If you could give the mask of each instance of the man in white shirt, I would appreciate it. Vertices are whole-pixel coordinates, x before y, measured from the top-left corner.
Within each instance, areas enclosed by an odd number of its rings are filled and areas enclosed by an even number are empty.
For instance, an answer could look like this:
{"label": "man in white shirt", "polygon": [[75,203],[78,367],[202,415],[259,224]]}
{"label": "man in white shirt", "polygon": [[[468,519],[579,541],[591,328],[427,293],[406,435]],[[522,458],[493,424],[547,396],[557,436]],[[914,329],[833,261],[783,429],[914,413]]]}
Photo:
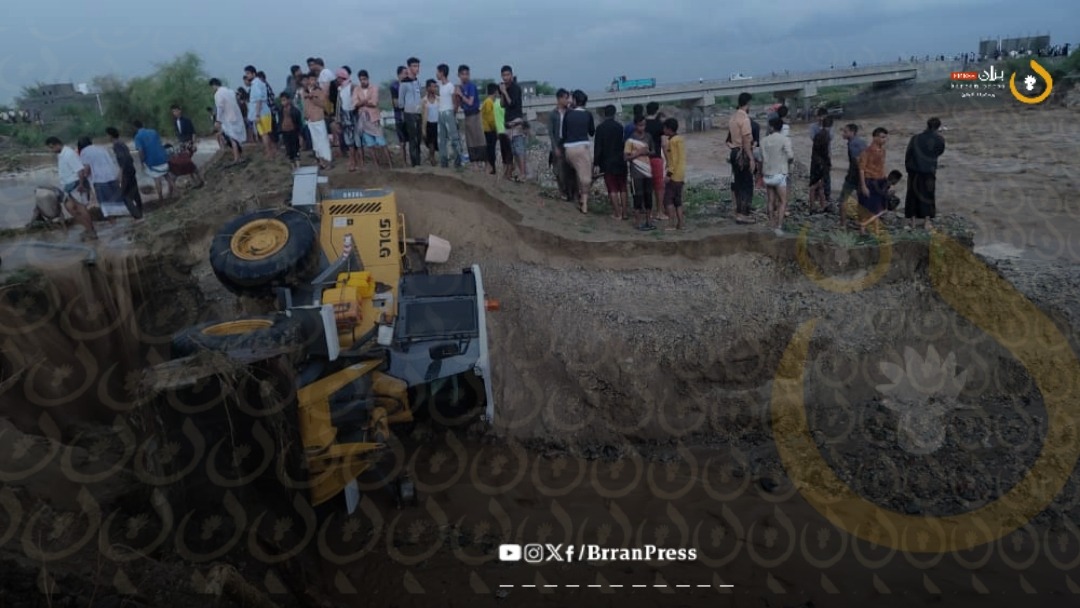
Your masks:
{"label": "man in white shirt", "polygon": [[[325,63],[323,59],[318,57],[308,57],[307,62],[310,73],[314,74],[316,83],[319,89],[323,91],[329,96],[333,87],[336,83],[336,76],[334,72],[325,68]],[[331,127],[334,115],[328,111],[322,122],[328,136],[333,133]],[[331,106],[329,110],[335,110]],[[329,144],[333,146],[333,140]]]}
{"label": "man in white shirt", "polygon": [[438,109],[439,113],[438,126],[438,148],[441,167],[448,168],[448,152],[453,149],[454,167],[459,169],[462,165],[461,150],[461,143],[456,120],[457,107],[460,102],[459,97],[454,94],[459,92],[459,86],[449,81],[449,65],[441,64],[437,66],[436,78],[438,82]]}
{"label": "man in white shirt", "polygon": [[119,168],[117,163],[105,148],[93,144],[89,137],[82,137],[78,141],[79,156],[83,166],[80,175],[91,182],[94,194],[100,206],[103,203],[123,202],[119,185]]}
{"label": "man in white shirt", "polygon": [[351,78],[351,68],[343,66],[336,71],[336,80],[338,88],[335,127],[343,154],[347,156],[349,160],[348,170],[352,172],[357,170],[359,158],[360,139],[356,129],[357,119],[353,97],[353,90],[354,84]]}
{"label": "man in white shirt", "polygon": [[233,164],[241,162],[242,145],[246,137],[246,128],[243,114],[236,100],[235,92],[223,86],[220,80],[212,77],[209,82],[210,87],[214,90],[214,95],[216,114],[215,131],[220,132],[233,154]]}
{"label": "man in white shirt", "polygon": [[[49,137],[46,141],[46,146],[58,157],[58,170],[61,187],[65,194],[64,206],[77,222],[85,228],[83,240],[94,240],[98,238],[88,211],[85,206],[89,201],[89,197],[86,192],[86,187],[80,175],[84,167],[77,153],[69,147],[63,145],[62,141],[56,137]],[[76,191],[85,196],[86,200],[75,196]]]}

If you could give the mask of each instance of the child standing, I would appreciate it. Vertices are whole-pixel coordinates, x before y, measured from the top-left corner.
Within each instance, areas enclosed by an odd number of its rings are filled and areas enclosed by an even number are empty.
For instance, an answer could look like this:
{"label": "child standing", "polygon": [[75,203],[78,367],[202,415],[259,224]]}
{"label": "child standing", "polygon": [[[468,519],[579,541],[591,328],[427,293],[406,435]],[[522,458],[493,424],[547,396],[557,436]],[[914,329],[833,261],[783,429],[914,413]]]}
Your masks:
{"label": "child standing", "polygon": [[489,83],[487,87],[487,96],[482,103],[480,108],[481,122],[486,144],[486,151],[487,161],[490,166],[490,174],[496,175],[496,146],[498,141],[498,137],[494,105],[496,96],[498,93],[498,86],[494,83]]}
{"label": "child standing", "polygon": [[496,97],[493,103],[493,110],[497,137],[500,149],[500,155],[502,159],[504,167],[504,178],[511,181],[513,177],[514,163],[510,135],[507,131],[505,124],[505,107],[503,101],[496,85]]}
{"label": "child standing", "polygon": [[787,200],[787,186],[790,165],[794,158],[792,143],[789,137],[783,133],[783,120],[778,115],[769,120],[769,133],[762,142],[763,156],[763,179],[767,192],[769,221],[778,237],[783,235],[783,221],[786,214]]}
{"label": "child standing", "polygon": [[678,134],[678,121],[674,118],[669,118],[663,121],[663,133],[666,139],[667,172],[664,193],[664,205],[672,225],[666,230],[684,230],[685,222],[682,199],[685,178],[686,160],[685,143],[682,136]]}
{"label": "child standing", "polygon": [[426,93],[421,103],[421,116],[426,117],[425,142],[428,151],[429,161],[432,166],[436,166],[436,154],[438,150],[439,93],[438,84],[434,79],[428,79],[426,83]]}
{"label": "child standing", "polygon": [[638,230],[647,231],[655,230],[656,226],[651,223],[651,217],[653,189],[652,165],[650,161],[651,139],[645,128],[646,120],[644,116],[636,116],[634,120],[634,130],[624,144],[624,158],[630,165],[630,173],[633,195],[635,218]]}
{"label": "child standing", "polygon": [[299,153],[300,149],[300,133],[302,126],[302,115],[299,109],[293,105],[291,96],[283,92],[279,97],[281,109],[280,130],[285,147],[287,157],[294,169],[300,167]]}

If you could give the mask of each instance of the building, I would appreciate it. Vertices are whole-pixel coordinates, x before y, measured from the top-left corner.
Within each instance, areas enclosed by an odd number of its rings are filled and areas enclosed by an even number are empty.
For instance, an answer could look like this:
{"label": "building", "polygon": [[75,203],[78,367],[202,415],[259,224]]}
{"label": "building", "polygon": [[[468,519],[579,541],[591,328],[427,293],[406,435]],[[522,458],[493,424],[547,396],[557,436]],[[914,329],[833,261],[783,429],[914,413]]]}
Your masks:
{"label": "building", "polygon": [[992,57],[998,52],[1006,55],[1014,51],[1025,54],[1028,50],[1035,54],[1041,50],[1047,50],[1051,48],[1050,34],[1008,38],[986,39],[979,41],[979,55],[986,57]]}
{"label": "building", "polygon": [[536,95],[536,90],[538,85],[538,81],[519,81],[518,84],[522,90],[523,97],[532,97]]}
{"label": "building", "polygon": [[71,83],[40,85],[28,90],[24,96],[18,100],[19,109],[28,112],[32,121],[41,124],[47,124],[56,122],[64,117],[65,110],[69,108],[88,109],[101,113],[100,101],[96,94],[82,93]]}

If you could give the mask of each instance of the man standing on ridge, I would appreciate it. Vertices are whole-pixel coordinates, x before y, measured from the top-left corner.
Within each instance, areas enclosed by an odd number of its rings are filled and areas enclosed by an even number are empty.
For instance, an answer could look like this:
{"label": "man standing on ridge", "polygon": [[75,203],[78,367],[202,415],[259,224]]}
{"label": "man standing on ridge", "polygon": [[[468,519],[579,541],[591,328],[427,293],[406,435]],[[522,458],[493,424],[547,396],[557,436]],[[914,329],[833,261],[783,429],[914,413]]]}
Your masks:
{"label": "man standing on ridge", "polygon": [[905,163],[908,174],[908,180],[905,204],[905,216],[909,221],[908,229],[914,228],[915,218],[923,219],[924,230],[932,230],[931,219],[936,216],[936,174],[939,157],[945,152],[945,140],[940,134],[941,121],[934,116],[927,121],[927,129],[911,138],[906,152]]}
{"label": "man standing on ridge", "polygon": [[483,171],[486,160],[486,144],[480,111],[481,101],[476,84],[471,81],[471,74],[469,66],[463,64],[458,67],[459,84],[457,93],[460,107],[464,114],[464,133],[470,165],[474,170]]}
{"label": "man standing on ridge", "polygon": [[526,141],[526,135],[527,123],[524,117],[522,89],[518,83],[510,65],[503,65],[500,71],[502,80],[500,87],[500,92],[505,112],[505,125],[509,135],[512,154],[519,173],[515,180],[524,181],[528,176],[527,170]]}
{"label": "man standing on ridge", "polygon": [[269,95],[266,83],[258,77],[256,67],[249,65],[244,68],[245,79],[250,80],[249,105],[249,118],[254,124],[256,136],[262,141],[266,158],[272,158],[274,154],[274,149],[271,142],[272,118],[269,102]]}
{"label": "man standing on ridge", "polygon": [[737,223],[746,224],[753,223],[752,212],[752,201],[754,189],[754,172],[756,167],[753,151],[753,136],[748,111],[752,95],[744,91],[738,96],[737,109],[729,121],[729,130],[727,142],[730,151],[729,156],[733,177],[732,184],[733,200],[735,204],[735,219]]}
{"label": "man standing on ridge", "polygon": [[214,96],[216,112],[215,131],[220,132],[227,146],[232,150],[234,164],[240,163],[242,154],[242,144],[246,137],[246,127],[243,114],[236,99],[235,92],[223,86],[220,80],[216,78],[211,78],[208,85],[214,90]]}
{"label": "man standing on ridge", "polygon": [[441,168],[447,168],[449,163],[448,157],[452,152],[454,167],[459,169],[462,165],[461,144],[460,134],[457,127],[456,113],[460,100],[458,86],[449,80],[449,66],[445,64],[437,65],[436,76],[438,84],[438,147],[440,164]]}
{"label": "man standing on ridge", "polygon": [[399,84],[398,101],[404,117],[404,130],[409,150],[409,159],[412,167],[419,167],[421,160],[421,143],[423,139],[424,120],[421,114],[421,104],[423,100],[423,87],[419,81],[420,61],[417,57],[410,57],[407,62],[407,70],[405,78]]}
{"label": "man standing on ridge", "polygon": [[842,130],[842,137],[847,142],[848,168],[840,194],[838,202],[839,225],[842,231],[847,227],[847,215],[849,210],[847,204],[851,196],[858,193],[860,181],[858,159],[867,146],[867,142],[863,138],[858,136],[859,125],[850,122]]}
{"label": "man standing on ridge", "polygon": [[566,160],[561,134],[563,121],[568,110],[570,98],[570,93],[565,89],[560,88],[556,93],[556,105],[549,114],[548,121],[548,130],[551,148],[551,158],[550,162],[559,192],[568,202],[576,199],[576,178],[568,174],[573,170]]}

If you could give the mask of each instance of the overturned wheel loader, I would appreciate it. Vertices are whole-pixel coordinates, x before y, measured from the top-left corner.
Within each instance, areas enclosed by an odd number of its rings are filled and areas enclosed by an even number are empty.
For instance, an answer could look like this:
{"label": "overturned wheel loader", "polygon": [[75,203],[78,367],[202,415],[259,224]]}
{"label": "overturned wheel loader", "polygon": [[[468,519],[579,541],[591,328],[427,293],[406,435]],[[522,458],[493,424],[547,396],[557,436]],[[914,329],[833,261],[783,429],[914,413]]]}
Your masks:
{"label": "overturned wheel loader", "polygon": [[[229,221],[216,235],[210,251],[210,264],[221,283],[234,294],[277,299],[277,313],[188,327],[172,339],[172,366],[180,366],[209,350],[245,365],[271,359],[288,362],[296,412],[287,412],[286,420],[294,420],[302,446],[311,504],[316,507],[343,495],[350,514],[359,502],[358,476],[380,469],[393,436],[404,434],[418,416],[430,415],[438,422],[453,424],[482,418],[491,423],[494,414],[485,312],[497,309],[497,302],[486,297],[480,268],[476,264],[457,273],[430,273],[427,266],[447,262],[451,245],[438,237],[409,238],[393,191],[385,189],[329,189],[314,168],[296,170],[291,206],[254,212]],[[399,476],[394,484],[402,501],[415,500],[411,482]]]}

